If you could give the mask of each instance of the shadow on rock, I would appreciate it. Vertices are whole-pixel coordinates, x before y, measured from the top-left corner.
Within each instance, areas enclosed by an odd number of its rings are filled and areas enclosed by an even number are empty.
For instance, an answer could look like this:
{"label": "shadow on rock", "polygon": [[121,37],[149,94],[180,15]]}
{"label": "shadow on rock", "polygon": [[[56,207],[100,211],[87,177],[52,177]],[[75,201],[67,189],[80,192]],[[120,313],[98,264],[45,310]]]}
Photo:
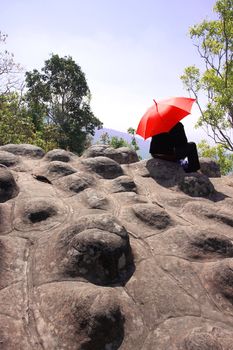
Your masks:
{"label": "shadow on rock", "polygon": [[182,192],[191,197],[202,197],[207,198],[213,202],[217,202],[223,200],[228,196],[215,190],[214,186],[208,177],[208,176],[202,173],[195,172],[191,173],[185,173],[182,167],[177,163],[159,159],[151,159],[146,162],[146,167],[151,177],[160,185],[167,188],[174,187],[176,186]]}
{"label": "shadow on rock", "polygon": [[217,202],[223,200],[228,197],[224,194],[216,191],[211,181],[210,180],[206,175],[198,173],[188,173],[190,174],[185,174],[178,184],[178,188],[183,192],[188,195],[192,197],[202,197],[207,198],[213,202]]}
{"label": "shadow on rock", "polygon": [[12,174],[6,167],[2,166],[0,168],[0,203],[6,202],[7,201],[17,196],[19,192],[19,189],[14,178]]}
{"label": "shadow on rock", "polygon": [[164,160],[160,159],[156,159],[152,158],[153,159],[149,159],[146,163],[146,167],[150,175],[158,184],[167,188],[176,186],[183,178],[185,174],[183,168],[177,163]]}
{"label": "shadow on rock", "polygon": [[188,254],[191,258],[207,260],[213,258],[223,259],[226,258],[233,258],[233,245],[230,239],[223,235],[219,235],[209,232],[202,233],[193,237],[189,245],[187,250]]}

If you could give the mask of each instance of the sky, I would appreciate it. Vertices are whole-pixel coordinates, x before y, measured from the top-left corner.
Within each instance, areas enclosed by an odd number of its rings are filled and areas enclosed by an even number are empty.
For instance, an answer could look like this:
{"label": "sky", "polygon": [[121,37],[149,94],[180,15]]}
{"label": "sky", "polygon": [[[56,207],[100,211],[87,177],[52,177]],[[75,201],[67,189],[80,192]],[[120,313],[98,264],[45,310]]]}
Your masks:
{"label": "sky", "polygon": [[[140,118],[153,103],[153,99],[159,100],[173,96],[189,96],[180,79],[185,67],[195,64],[200,67],[201,60],[193,43],[188,34],[189,28],[205,19],[214,19],[213,7],[216,1],[212,0],[85,0],[1,0],[0,30],[8,35],[6,47],[9,51],[14,53],[15,59],[28,71],[35,68],[39,70],[44,66],[44,61],[48,59],[52,53],[62,57],[69,56],[79,65],[84,73],[92,95],[91,106],[93,113],[103,122],[104,127],[126,132],[129,127],[137,128]],[[198,117],[198,108],[194,104],[192,114],[183,120],[188,137],[195,141],[207,136],[200,129],[194,130],[194,125]]]}

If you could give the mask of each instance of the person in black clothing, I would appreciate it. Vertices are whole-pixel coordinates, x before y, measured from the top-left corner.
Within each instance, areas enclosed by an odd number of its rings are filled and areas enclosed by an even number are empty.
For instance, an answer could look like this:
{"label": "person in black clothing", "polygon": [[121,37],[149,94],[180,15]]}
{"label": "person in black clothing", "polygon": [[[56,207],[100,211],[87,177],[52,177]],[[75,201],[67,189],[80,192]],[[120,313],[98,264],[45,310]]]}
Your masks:
{"label": "person in black clothing", "polygon": [[184,170],[187,172],[194,172],[201,168],[200,167],[198,155],[196,145],[194,142],[188,142],[184,129],[183,123],[179,122],[168,132],[159,134],[152,137],[150,145],[150,151],[151,155],[155,158],[159,158],[171,161],[178,161],[183,159],[187,157],[188,159],[188,167]]}

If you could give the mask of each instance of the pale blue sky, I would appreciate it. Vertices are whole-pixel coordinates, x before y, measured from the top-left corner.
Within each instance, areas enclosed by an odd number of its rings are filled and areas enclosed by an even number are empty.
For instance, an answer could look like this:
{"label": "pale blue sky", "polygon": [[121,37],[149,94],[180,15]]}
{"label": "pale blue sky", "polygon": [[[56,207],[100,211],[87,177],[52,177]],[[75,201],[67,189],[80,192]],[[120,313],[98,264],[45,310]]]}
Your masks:
{"label": "pale blue sky", "polygon": [[[141,116],[153,103],[153,99],[160,99],[172,96],[188,96],[179,78],[186,66],[200,63],[200,58],[188,34],[188,28],[206,18],[211,19],[214,15],[212,10],[216,0],[121,0],[116,1],[110,0],[68,0],[64,1],[56,0],[4,0],[1,4],[0,25],[0,30],[8,34],[7,49],[14,52],[16,61],[20,62],[27,70],[42,68],[45,60],[49,58],[50,53],[56,53],[61,56],[70,55],[81,67],[85,74],[92,96],[91,106],[94,113],[103,122],[105,127],[122,131],[126,131],[129,126],[136,128]],[[183,120],[187,131],[193,139],[201,135],[201,130],[193,132],[193,124],[197,117],[197,108],[194,107],[192,115]]]}

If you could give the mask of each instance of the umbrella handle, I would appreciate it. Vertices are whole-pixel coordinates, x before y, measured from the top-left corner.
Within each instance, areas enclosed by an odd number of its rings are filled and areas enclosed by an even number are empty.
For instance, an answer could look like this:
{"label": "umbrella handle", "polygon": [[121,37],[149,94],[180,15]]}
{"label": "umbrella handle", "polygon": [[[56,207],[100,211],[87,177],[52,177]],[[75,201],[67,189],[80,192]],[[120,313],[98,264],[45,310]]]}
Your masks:
{"label": "umbrella handle", "polygon": [[155,99],[153,99],[154,103],[155,103],[157,112],[158,112],[158,107],[157,103]]}

